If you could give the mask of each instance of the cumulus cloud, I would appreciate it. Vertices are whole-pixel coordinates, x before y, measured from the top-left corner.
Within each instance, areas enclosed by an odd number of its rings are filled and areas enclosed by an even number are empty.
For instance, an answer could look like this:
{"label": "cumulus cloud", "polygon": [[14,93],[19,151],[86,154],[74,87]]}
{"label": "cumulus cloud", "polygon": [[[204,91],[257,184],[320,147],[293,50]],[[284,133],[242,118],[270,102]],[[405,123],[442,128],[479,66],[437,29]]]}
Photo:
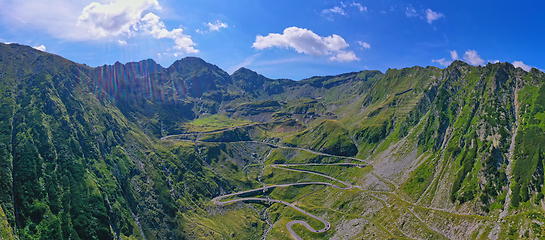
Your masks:
{"label": "cumulus cloud", "polygon": [[152,7],[159,8],[159,3],[155,0],[115,0],[108,4],[103,4],[96,2],[94,2],[85,7],[78,19],[78,25],[87,27],[93,35],[99,38],[110,36],[117,36],[123,34],[131,34],[133,27],[139,22],[144,11]]}
{"label": "cumulus cloud", "polygon": [[[165,27],[164,23],[157,18],[156,27],[152,27],[151,18],[143,19],[144,14],[162,9],[157,0],[98,0],[93,1],[51,0],[46,1],[40,0],[0,0],[0,12],[5,13],[0,15],[3,24],[11,24],[21,28],[33,29],[45,32],[56,38],[75,41],[89,41],[100,40],[111,41],[120,45],[125,45],[127,39],[138,35],[151,35],[156,38],[166,38],[173,39],[175,43],[174,48],[189,53],[199,52],[192,46],[196,45],[189,36],[182,34],[182,29],[175,29],[168,31]],[[143,29],[144,24],[149,29]]]}
{"label": "cumulus cloud", "polygon": [[452,60],[456,60],[459,59],[459,56],[456,50],[451,50],[453,51],[449,51],[451,55]]}
{"label": "cumulus cloud", "polygon": [[[160,6],[156,0],[115,0],[108,4],[103,4],[94,2],[85,7],[78,19],[78,25],[87,27],[92,35],[97,38],[101,38],[121,35],[130,37],[139,31],[150,35],[157,39],[172,39],[175,43],[174,49],[182,51],[186,53],[198,53],[199,51],[194,48],[195,44],[192,40],[190,36],[184,34],[182,28],[176,28],[169,31],[160,19],[160,17],[152,13],[148,13],[142,17],[143,13],[152,8],[160,9]],[[126,41],[122,40],[118,40],[119,45],[125,45]]]}
{"label": "cumulus cloud", "polygon": [[525,64],[521,61],[514,61],[513,64],[515,67],[516,68],[520,67],[521,68],[527,72],[528,72],[533,68],[530,66]]}
{"label": "cumulus cloud", "polygon": [[166,29],[164,24],[157,15],[151,13],[147,13],[140,21],[140,27],[146,32],[150,34],[157,39],[162,39],[164,38],[173,39],[175,42],[174,50],[175,49],[181,50],[187,53],[198,53],[199,51],[194,48],[195,44],[192,40],[190,36],[183,34],[183,29],[179,28],[174,29],[170,31]]}
{"label": "cumulus cloud", "polygon": [[[476,50],[467,50],[464,54],[463,59],[467,62],[472,65],[482,65],[486,62],[495,64],[500,62],[500,60],[488,60],[486,61],[481,58],[478,54]],[[438,59],[432,59],[432,63],[437,63],[445,67],[451,64],[453,61],[458,59],[458,54],[455,50],[451,50],[453,51],[450,51],[452,61],[448,60],[444,58]],[[531,66],[526,64],[521,61],[515,61],[512,63],[515,68],[519,67],[528,72],[529,71],[534,67]]]}
{"label": "cumulus cloud", "polygon": [[284,30],[282,34],[272,33],[266,36],[257,35],[252,47],[259,50],[274,47],[291,48],[300,53],[302,53],[317,57],[327,55],[337,55],[330,60],[343,61],[349,61],[358,60],[354,53],[351,51],[346,51],[342,50],[350,46],[343,38],[334,34],[327,37],[322,37],[307,29],[295,27],[289,27]]}
{"label": "cumulus cloud", "polygon": [[22,28],[41,32],[45,32],[57,38],[72,40],[84,40],[92,37],[87,30],[77,25],[78,18],[82,10],[88,3],[81,1],[59,0],[50,0],[46,1],[40,0],[0,0],[0,17],[3,25],[9,25],[15,28]]}
{"label": "cumulus cloud", "polygon": [[426,17],[429,24],[430,24],[434,21],[440,18],[444,17],[444,14],[435,12],[430,9],[427,9],[426,12]]}
{"label": "cumulus cloud", "polygon": [[485,61],[477,54],[477,51],[473,50],[467,50],[464,55],[464,60],[465,60],[472,65],[480,65],[484,64]]}
{"label": "cumulus cloud", "polygon": [[360,60],[355,54],[354,52],[350,51],[339,51],[336,56],[333,56],[329,58],[331,61],[348,62],[354,61],[356,60]]}
{"label": "cumulus cloud", "polygon": [[363,48],[366,49],[370,49],[371,47],[369,43],[361,41],[356,42]]}
{"label": "cumulus cloud", "polygon": [[38,50],[46,52],[44,51],[46,51],[46,47],[43,45],[39,45],[41,46],[32,47]]}

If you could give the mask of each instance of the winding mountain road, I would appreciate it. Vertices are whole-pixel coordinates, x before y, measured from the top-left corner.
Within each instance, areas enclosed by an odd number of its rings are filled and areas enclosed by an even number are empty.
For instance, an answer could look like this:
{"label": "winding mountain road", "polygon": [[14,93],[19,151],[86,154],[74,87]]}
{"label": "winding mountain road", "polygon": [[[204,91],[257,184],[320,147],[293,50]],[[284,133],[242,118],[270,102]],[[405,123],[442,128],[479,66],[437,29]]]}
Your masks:
{"label": "winding mountain road", "polygon": [[303,240],[293,231],[292,226],[295,224],[301,224],[306,227],[309,231],[317,233],[321,233],[325,232],[330,229],[331,225],[328,221],[324,219],[309,213],[305,211],[290,203],[284,201],[267,198],[242,198],[240,199],[231,200],[224,202],[218,202],[216,198],[214,203],[221,205],[225,205],[224,204],[243,201],[246,202],[259,201],[280,203],[288,206],[302,213],[323,223],[324,227],[321,229],[315,229],[309,225],[306,221],[301,220],[297,220],[291,221],[287,224],[287,228],[290,233],[294,239],[299,240]]}
{"label": "winding mountain road", "polygon": [[340,165],[344,165],[355,166],[359,165],[366,166],[362,164],[278,164],[274,165],[270,165],[270,167],[291,171],[293,171],[311,174],[323,177],[340,183],[347,187],[341,187],[332,183],[322,182],[311,182],[293,183],[272,185],[254,189],[219,196],[211,200],[216,204],[221,205],[237,202],[248,202],[257,201],[281,203],[323,223],[324,227],[321,229],[315,229],[309,225],[306,221],[298,220],[290,221],[286,227],[294,239],[299,240],[303,239],[295,233],[291,227],[295,224],[300,224],[306,227],[310,231],[316,233],[322,233],[328,231],[331,225],[328,221],[324,219],[309,213],[288,202],[285,201],[267,198],[251,198],[253,197],[234,199],[225,201],[221,201],[221,199],[235,196],[239,196],[262,191],[264,193],[269,189],[279,187],[299,186],[310,185],[324,185],[339,189],[347,190],[354,187],[350,184],[327,175],[311,171],[297,169],[285,168],[291,166],[302,166],[306,165],[313,166]]}
{"label": "winding mountain road", "polygon": [[[276,144],[258,141],[232,141],[223,143],[247,142],[267,145],[273,148],[292,149],[303,151],[314,154],[324,156],[341,158],[361,162],[359,163],[317,163],[295,164],[274,164],[268,166],[280,169],[318,175],[345,185],[347,187],[343,187],[327,182],[308,182],[281,184],[266,186],[260,188],[228,194],[217,197],[211,200],[216,204],[221,205],[238,202],[269,202],[280,203],[290,207],[302,213],[323,223],[324,227],[321,229],[315,229],[308,224],[308,222],[301,220],[294,220],[287,223],[286,227],[294,239],[301,240],[302,238],[295,233],[291,227],[295,224],[300,224],[304,226],[310,231],[316,233],[322,233],[328,231],[332,225],[328,221],[317,216],[311,214],[301,209],[290,203],[281,200],[271,199],[267,196],[267,198],[258,198],[250,197],[221,201],[222,199],[235,196],[242,197],[246,194],[249,194],[261,191],[265,194],[268,189],[279,187],[299,186],[310,185],[323,185],[333,187],[333,188],[346,190],[354,188],[352,185],[329,176],[318,172],[289,168],[287,167],[306,166],[345,166],[362,168],[373,164],[374,163],[357,158],[330,154],[302,148],[282,146]],[[199,142],[205,143],[210,141],[198,141],[200,133],[195,132],[177,135],[171,135],[163,137],[159,140],[168,141],[184,141],[196,143]],[[452,214],[451,210],[420,206],[405,199],[395,193],[378,191],[377,193],[390,194],[411,205]],[[423,220],[410,210],[406,209],[424,225],[430,229],[443,236],[441,232],[434,228],[427,225]],[[256,124],[250,124],[241,126],[204,132],[201,133],[211,133],[251,126]],[[400,189],[396,184],[388,180],[373,172],[370,172],[382,181],[391,184],[397,189]],[[192,140],[184,139],[179,138],[184,135],[197,135],[196,139]],[[361,191],[364,190],[359,186],[354,186]],[[463,216],[472,216],[470,215],[460,215]],[[369,193],[374,191],[365,191]]]}
{"label": "winding mountain road", "polygon": [[[343,184],[348,187],[342,188],[333,184],[327,183],[323,183],[326,185],[328,185],[334,188],[343,189],[343,190],[347,190],[352,188],[352,185],[343,181],[337,179],[327,175],[312,171],[296,169],[289,168],[279,167],[279,165],[270,165],[271,167],[285,170],[299,172],[317,175],[328,179],[330,180],[339,182]],[[297,165],[300,166],[301,164]]]}
{"label": "winding mountain road", "polygon": [[[307,149],[295,147],[289,147],[265,142],[257,141],[234,141],[230,143],[241,142],[247,142],[251,143],[264,144],[274,148],[291,149],[293,149],[303,151],[317,155],[319,155],[329,157],[334,157],[346,159],[365,163],[370,164],[369,162],[364,160],[352,157],[346,156],[328,154],[328,153],[319,152]],[[159,140],[166,141],[180,141],[193,142],[197,142],[208,143],[208,141],[191,140],[183,139],[173,139],[170,137],[180,136],[178,135],[170,135],[168,136],[163,137]]]}
{"label": "winding mountain road", "polygon": [[368,164],[350,163],[305,163],[301,164],[274,164],[274,166],[286,167],[295,166],[333,166],[331,165],[340,166],[353,166],[361,168],[364,167],[368,166]]}
{"label": "winding mountain road", "polygon": [[[364,167],[371,164],[364,160],[352,157],[333,155],[302,148],[294,147],[288,147],[270,143],[257,141],[236,141],[239,142],[248,142],[268,145],[273,148],[294,149],[307,152],[318,155],[329,157],[337,157],[357,161],[363,163],[328,163],[286,164],[276,164],[268,165],[271,167],[284,170],[311,174],[323,177],[329,180],[337,182],[345,186],[343,187],[327,182],[310,182],[292,183],[271,185],[249,190],[224,195],[211,199],[215,204],[222,205],[238,202],[257,202],[280,203],[290,207],[306,215],[323,223],[324,227],[321,229],[315,229],[305,221],[301,220],[294,220],[289,222],[286,226],[293,238],[297,240],[302,240],[302,238],[295,233],[292,228],[294,224],[300,224],[307,228],[310,231],[316,233],[322,233],[328,231],[332,225],[328,221],[324,219],[307,212],[291,203],[280,200],[267,198],[243,197],[248,194],[253,194],[262,191],[264,195],[269,189],[280,187],[315,185],[323,185],[338,189],[347,190],[354,187],[350,184],[330,176],[318,172],[291,168],[288,167],[303,166],[335,166]],[[187,134],[173,135],[166,136],[161,138],[162,141],[169,140],[199,142],[198,137],[201,133],[185,133]],[[174,137],[179,137],[185,135],[192,135],[197,134],[197,138],[194,140],[177,139]],[[234,129],[240,127],[235,127],[217,130],[203,133],[211,133]],[[243,198],[220,201],[225,198],[235,197],[239,196]],[[244,128],[255,124],[243,125]]]}
{"label": "winding mountain road", "polygon": [[232,130],[245,127],[249,127],[261,124],[262,123],[254,123],[252,124],[246,124],[238,126],[226,128],[217,129],[203,132],[187,132],[182,134],[168,135],[161,138],[159,139],[162,140],[183,140],[181,139],[169,139],[172,138],[179,137],[187,135],[197,135],[211,133],[223,132],[224,131]]}
{"label": "winding mountain road", "polygon": [[246,141],[244,142],[249,142],[265,144],[271,146],[271,147],[287,149],[294,149],[307,152],[318,155],[330,157],[335,157],[347,159],[361,162],[368,163],[367,161],[360,159],[352,157],[337,155],[328,154],[328,153],[319,152],[307,149],[295,147],[291,147],[283,146],[278,145],[265,142],[255,141]]}

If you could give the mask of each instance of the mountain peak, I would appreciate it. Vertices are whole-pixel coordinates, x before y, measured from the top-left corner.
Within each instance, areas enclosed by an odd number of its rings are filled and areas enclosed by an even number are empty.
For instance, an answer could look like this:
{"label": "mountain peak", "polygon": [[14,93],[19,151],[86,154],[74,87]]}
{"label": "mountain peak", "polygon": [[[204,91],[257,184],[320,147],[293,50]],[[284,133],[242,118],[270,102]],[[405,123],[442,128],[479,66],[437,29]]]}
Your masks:
{"label": "mountain peak", "polygon": [[469,64],[461,60],[454,60],[451,64],[450,66],[453,67],[457,67],[470,66]]}
{"label": "mountain peak", "polygon": [[250,69],[243,67],[240,68],[231,74],[231,76],[244,75],[250,75],[254,76],[259,75],[258,73]]}
{"label": "mountain peak", "polygon": [[181,59],[175,61],[171,66],[189,65],[191,64],[202,65],[211,64],[198,57],[185,57]]}
{"label": "mountain peak", "polygon": [[209,63],[202,59],[198,57],[186,57],[176,61],[170,66],[168,67],[168,71],[170,72],[177,71],[175,72],[185,73],[189,73],[195,71],[200,71],[206,69],[205,71],[222,72],[221,74],[226,73],[224,74],[229,75],[217,66],[213,64]]}
{"label": "mountain peak", "polygon": [[[298,81],[267,78],[247,68],[240,68],[230,76],[225,71],[196,57],[181,58],[166,70],[151,59],[92,68],[82,67],[51,54],[25,47],[0,44],[0,168],[0,237],[55,239],[114,239],[119,235],[135,239],[223,238],[225,233],[240,239],[252,239],[267,232],[259,213],[247,208],[223,208],[223,198],[244,193],[237,201],[252,201],[261,195],[261,184],[297,184],[314,171],[324,176],[341,172],[351,176],[343,186],[364,181],[373,184],[360,184],[361,191],[346,191],[349,187],[331,191],[331,186],[313,190],[316,197],[306,198],[309,188],[293,188],[288,192],[275,192],[274,198],[281,202],[296,198],[304,205],[311,206],[318,204],[350,214],[359,214],[362,210],[352,205],[373,206],[369,218],[362,228],[346,228],[333,217],[323,216],[327,228],[338,230],[340,235],[362,236],[366,234],[405,236],[401,231],[388,232],[387,228],[401,226],[415,238],[462,238],[466,236],[489,236],[488,229],[502,228],[501,235],[516,227],[514,237],[526,235],[530,239],[539,239],[543,230],[534,221],[543,222],[542,204],[543,162],[545,139],[545,76],[535,68],[528,73],[505,62],[476,67],[457,60],[447,69],[415,67],[389,70],[386,74],[376,71],[364,71],[309,78]],[[280,163],[306,163],[307,174],[301,175],[301,168],[282,170],[282,177],[267,170],[259,180],[248,168],[254,166],[270,169]],[[406,218],[415,214],[408,208],[395,208],[396,214],[389,214],[389,206],[402,206],[409,202],[435,229],[430,229],[426,224]],[[381,203],[367,192],[377,190],[378,185],[383,196],[394,195]],[[506,207],[510,226],[498,222],[500,213]],[[449,210],[448,221],[431,205]],[[209,214],[205,211],[209,207],[232,214]],[[233,214],[248,216],[233,224]],[[443,229],[467,229],[468,224],[476,227],[465,231],[447,231]],[[270,236],[285,236],[276,229],[271,230]],[[185,224],[179,219],[191,219],[191,227]],[[311,209],[306,215],[322,214]],[[278,221],[292,221],[282,216]],[[325,202],[321,199],[339,199]]]}

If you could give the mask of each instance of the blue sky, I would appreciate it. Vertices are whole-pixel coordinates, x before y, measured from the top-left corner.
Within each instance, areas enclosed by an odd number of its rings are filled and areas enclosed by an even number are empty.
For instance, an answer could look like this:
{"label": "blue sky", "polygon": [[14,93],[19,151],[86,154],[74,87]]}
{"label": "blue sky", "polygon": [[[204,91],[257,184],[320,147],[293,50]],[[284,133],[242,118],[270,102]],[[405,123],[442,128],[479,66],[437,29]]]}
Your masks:
{"label": "blue sky", "polygon": [[90,66],[137,61],[152,58],[165,67],[186,56],[197,56],[231,73],[240,67],[246,67],[271,78],[288,78],[297,80],[317,75],[331,75],[368,69],[385,71],[389,68],[397,68],[432,65],[443,68],[456,58],[474,65],[485,65],[489,62],[510,62],[527,70],[533,67],[545,70],[545,2],[540,0],[518,1],[395,1],[384,0],[318,1],[207,0],[191,1],[167,0],[100,0],[95,2],[83,0],[0,0],[0,42],[26,44]]}

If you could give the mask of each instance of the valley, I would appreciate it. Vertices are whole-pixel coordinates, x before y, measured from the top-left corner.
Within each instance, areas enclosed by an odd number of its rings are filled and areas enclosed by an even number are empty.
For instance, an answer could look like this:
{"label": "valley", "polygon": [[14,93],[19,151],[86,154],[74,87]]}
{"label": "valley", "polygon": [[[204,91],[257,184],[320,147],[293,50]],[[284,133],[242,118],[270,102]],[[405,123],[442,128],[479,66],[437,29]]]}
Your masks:
{"label": "valley", "polygon": [[442,239],[537,239],[545,236],[544,170],[545,140],[545,74],[535,68],[527,71],[507,63],[490,63],[485,66],[474,66],[456,60],[447,68],[425,67],[354,72],[331,76],[317,76],[302,80],[270,79],[244,67],[231,74],[199,58],[186,57],[165,68],[152,60],[92,68],[24,45],[0,43],[0,233],[2,239]]}
{"label": "valley", "polygon": [[[309,153],[311,155],[338,159],[336,163],[287,163],[279,164],[271,163],[267,164],[263,163],[244,166],[249,168],[263,165],[263,169],[268,168],[272,170],[277,169],[287,173],[292,172],[304,173],[297,174],[308,181],[300,181],[296,176],[281,180],[282,184],[274,184],[276,179],[267,184],[263,183],[263,187],[222,195],[211,199],[213,203],[222,206],[227,204],[243,202],[247,204],[255,204],[265,206],[265,212],[275,203],[285,205],[305,215],[322,223],[321,225],[314,223],[315,229],[304,220],[298,220],[296,213],[286,225],[286,229],[290,234],[280,233],[271,238],[284,238],[303,239],[293,229],[294,224],[299,224],[305,227],[297,230],[302,235],[312,239],[323,238],[344,239],[339,233],[333,234],[319,234],[330,230],[331,223],[296,206],[308,206],[304,201],[313,194],[318,195],[317,191],[323,191],[324,188],[314,190],[298,198],[293,198],[292,203],[269,197],[273,189],[293,187],[298,188],[309,185],[323,185],[334,189],[345,190],[353,189],[362,194],[368,195],[384,204],[389,213],[389,217],[380,221],[373,221],[363,216],[358,216],[376,225],[381,230],[368,234],[361,232],[355,238],[391,238],[412,239],[419,238],[450,239],[454,237],[450,233],[426,224],[429,219],[423,220],[428,214],[437,215],[446,215],[449,220],[461,220],[466,222],[477,223],[484,225],[494,226],[496,221],[501,221],[501,217],[496,216],[482,217],[478,215],[452,212],[452,209],[444,209],[420,205],[403,193],[395,183],[382,177],[374,171],[372,164],[360,159],[349,157],[326,154],[302,148],[285,147],[265,142],[251,141],[238,141],[236,142],[218,142],[222,144],[254,144],[265,145],[270,148],[267,158],[274,149],[282,149]],[[382,222],[395,219],[391,212],[397,202],[402,203],[404,214],[410,214],[415,225],[425,228],[424,234],[405,233],[396,226],[397,233],[387,229],[393,226]],[[345,167],[335,171],[335,175],[341,176],[350,172],[350,168],[365,169],[367,176],[363,173],[361,176],[374,178],[372,184],[382,185],[383,189],[368,190],[370,185],[364,186],[360,183],[356,186],[320,172],[330,167]],[[495,232],[490,228],[482,229],[473,237],[479,239],[488,239],[494,237]],[[164,136],[163,141],[179,141],[192,142],[196,144],[207,144],[198,140],[198,137],[191,140],[180,139],[181,135]],[[232,130],[237,127],[209,132],[195,133],[189,134],[197,134],[215,133]],[[304,177],[309,174],[321,177],[322,181],[309,181],[317,178]],[[287,183],[289,178],[295,183]],[[386,196],[395,197],[393,201]],[[303,170],[311,166],[311,170]],[[350,233],[343,232],[344,235],[350,235]],[[419,211],[411,210],[418,207]],[[282,225],[275,228],[283,229]],[[357,181],[355,176],[351,181]],[[389,201],[394,203],[390,206]],[[466,225],[462,229],[470,226]]]}

